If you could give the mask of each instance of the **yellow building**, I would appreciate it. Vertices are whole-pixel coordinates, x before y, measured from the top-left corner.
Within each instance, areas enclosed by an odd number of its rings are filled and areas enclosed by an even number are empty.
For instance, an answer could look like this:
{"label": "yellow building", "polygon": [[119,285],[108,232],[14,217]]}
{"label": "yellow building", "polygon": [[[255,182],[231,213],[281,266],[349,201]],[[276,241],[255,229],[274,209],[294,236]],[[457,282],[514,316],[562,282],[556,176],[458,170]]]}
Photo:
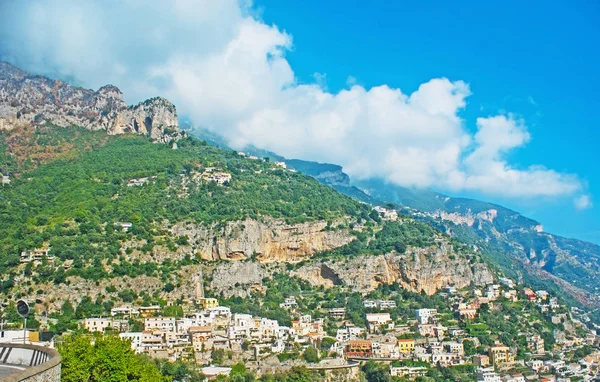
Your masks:
{"label": "yellow building", "polygon": [[398,339],[398,344],[399,352],[405,354],[413,352],[415,347],[415,340],[413,339],[400,339],[399,341]]}
{"label": "yellow building", "polygon": [[218,300],[215,298],[201,298],[197,300],[198,305],[199,305],[204,309],[215,308],[219,306]]}
{"label": "yellow building", "polygon": [[509,347],[505,346],[494,346],[489,348],[489,357],[491,364],[495,366],[507,364],[510,364],[514,362],[514,354],[511,352]]}

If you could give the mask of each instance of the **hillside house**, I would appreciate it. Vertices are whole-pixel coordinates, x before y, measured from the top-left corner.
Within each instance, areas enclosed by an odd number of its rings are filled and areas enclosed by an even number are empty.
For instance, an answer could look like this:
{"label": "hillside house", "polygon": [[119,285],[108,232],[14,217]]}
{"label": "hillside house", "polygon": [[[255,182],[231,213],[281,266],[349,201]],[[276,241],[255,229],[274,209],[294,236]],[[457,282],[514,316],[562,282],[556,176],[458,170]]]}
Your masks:
{"label": "hillside house", "polygon": [[152,305],[154,306],[140,307],[139,308],[139,312],[141,316],[145,318],[147,317],[151,317],[157,314],[161,311],[161,307],[157,305]]}
{"label": "hillside house", "polygon": [[537,301],[537,297],[534,291],[528,288],[525,288],[523,291],[524,296],[530,301],[534,302]]}
{"label": "hillside house", "polygon": [[283,303],[280,304],[280,307],[287,310],[293,309],[297,308],[298,305],[296,299],[293,297],[289,297],[285,299]]}
{"label": "hillside house", "polygon": [[503,382],[501,377],[495,372],[493,368],[481,368],[477,369],[477,381],[480,382]]}
{"label": "hillside house", "polygon": [[377,308],[377,303],[375,301],[371,300],[366,300],[362,302],[364,303],[363,304],[364,308],[369,309],[373,309]]}
{"label": "hillside house", "polygon": [[108,318],[88,318],[84,320],[84,327],[87,331],[94,332],[103,332],[109,328],[118,332],[125,332],[129,330],[129,324],[127,320],[116,320]]}
{"label": "hillside house", "polygon": [[545,350],[544,349],[544,339],[540,337],[542,336],[536,335],[535,335],[528,338],[528,348],[535,354],[543,354]]}
{"label": "hillside house", "polygon": [[398,349],[400,353],[405,354],[413,353],[415,348],[415,340],[413,339],[399,339],[397,342]]}
{"label": "hillside house", "polygon": [[200,298],[196,300],[196,303],[202,307],[202,309],[208,309],[215,308],[219,306],[219,301],[215,298]]}
{"label": "hillside house", "polygon": [[429,324],[432,319],[437,315],[437,309],[419,309],[415,310],[416,317],[420,324]]}
{"label": "hillside house", "polygon": [[411,367],[405,366],[403,367],[391,367],[390,372],[393,377],[406,378],[410,379],[414,379],[425,376],[429,368],[421,366],[417,367]]}
{"label": "hillside house", "polygon": [[116,222],[115,221],[114,226],[119,228],[124,232],[128,232],[130,228],[131,230],[132,224],[131,222]]}
{"label": "hillside house", "polygon": [[399,215],[397,211],[393,209],[387,209],[383,207],[377,206],[376,205],[373,209],[379,213],[381,217],[385,220],[397,220]]}
{"label": "hillside house", "polygon": [[345,308],[341,307],[343,308],[335,308],[329,309],[328,313],[329,317],[335,320],[340,320],[344,319],[345,315]]}
{"label": "hillside house", "polygon": [[176,332],[176,319],[173,317],[153,317],[151,318],[145,318],[144,329],[147,331],[159,330],[163,332]]}
{"label": "hillside house", "polygon": [[344,350],[344,355],[348,358],[371,358],[373,354],[371,342],[367,340],[351,340],[346,346]]}
{"label": "hillside house", "polygon": [[394,328],[394,324],[389,313],[367,313],[366,316],[367,326],[370,333],[375,333],[382,329],[390,330]]}
{"label": "hillside house", "polygon": [[111,327],[112,320],[111,320],[107,318],[88,318],[84,320],[84,327],[87,331],[92,332],[104,332],[107,328]]}
{"label": "hillside house", "polygon": [[130,305],[119,306],[121,307],[112,308],[111,311],[111,316],[129,316],[127,317],[136,316],[140,314],[139,310]]}
{"label": "hillside house", "polygon": [[463,309],[459,310],[460,319],[467,319],[472,320],[476,318],[477,316],[477,310],[475,309]]}
{"label": "hillside house", "polygon": [[489,348],[489,355],[490,363],[495,366],[500,366],[514,363],[514,355],[511,351],[509,347],[501,345],[498,346],[493,346]]}
{"label": "hillside house", "polygon": [[396,302],[393,300],[377,300],[376,303],[378,308],[382,310],[384,310],[396,308]]}
{"label": "hillside house", "polygon": [[547,300],[549,296],[549,294],[547,291],[543,290],[537,290],[539,291],[535,291],[535,296],[536,294],[537,298],[543,301]]}
{"label": "hillside house", "polygon": [[149,178],[148,177],[145,177],[141,178],[136,178],[128,180],[127,186],[130,187],[138,186],[142,186],[149,182]]}
{"label": "hillside house", "polygon": [[31,251],[25,251],[21,252],[20,259],[20,263],[40,262],[44,260],[44,259],[50,262],[54,262],[54,256],[49,256],[50,247],[43,247],[42,248],[38,248]]}
{"label": "hillside house", "polygon": [[348,326],[343,329],[338,329],[336,333],[336,341],[343,343],[353,340],[359,339],[364,333],[366,329],[362,328],[353,326]]}
{"label": "hillside house", "polygon": [[223,172],[206,172],[202,174],[202,179],[207,182],[214,182],[218,184],[219,185],[223,185],[230,182],[232,178],[231,174]]}

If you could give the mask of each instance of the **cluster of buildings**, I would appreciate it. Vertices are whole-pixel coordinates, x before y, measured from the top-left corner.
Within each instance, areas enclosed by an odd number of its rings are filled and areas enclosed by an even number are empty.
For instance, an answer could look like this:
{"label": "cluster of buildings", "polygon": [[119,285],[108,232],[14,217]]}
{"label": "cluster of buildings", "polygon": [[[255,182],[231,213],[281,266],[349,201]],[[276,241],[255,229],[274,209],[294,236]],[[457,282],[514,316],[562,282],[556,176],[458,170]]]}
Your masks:
{"label": "cluster of buildings", "polygon": [[[142,353],[152,357],[172,360],[183,359],[194,359],[200,363],[208,363],[212,350],[219,349],[244,352],[246,345],[257,354],[266,352],[275,353],[284,352],[291,344],[314,345],[324,337],[323,319],[314,319],[309,315],[300,315],[292,321],[292,327],[282,326],[275,320],[237,313],[232,314],[228,307],[214,306],[213,299],[206,298],[203,302],[207,308],[180,318],[172,317],[155,317],[161,311],[159,306],[144,307],[122,306],[111,309],[111,318],[86,318],[83,324],[86,330],[93,332],[103,332],[107,330],[114,330],[120,332],[120,337],[131,341],[132,349],[137,353]],[[127,317],[138,316],[143,318],[144,330],[139,332],[130,332]]]}
{"label": "cluster of buildings", "polygon": [[[534,361],[526,363],[516,357],[518,348],[510,347],[496,341],[495,345],[486,347],[485,353],[470,356],[465,353],[465,341],[470,341],[471,348],[479,348],[481,344],[478,337],[467,333],[459,327],[446,327],[441,324],[442,320],[437,309],[423,308],[414,310],[414,320],[406,322],[394,322],[387,312],[366,314],[367,329],[348,326],[337,330],[336,347],[348,359],[373,359],[382,361],[405,360],[419,361],[444,367],[466,364],[474,364],[478,369],[478,381],[528,381],[532,379],[516,373],[505,373],[515,367],[529,369],[535,380],[546,380],[559,381],[568,379],[555,378],[537,379],[540,374],[544,373],[562,377],[573,376],[588,378],[597,372],[600,352],[596,352],[594,357],[566,366],[555,359],[550,361]],[[515,284],[511,279],[500,279],[500,284],[491,284],[485,288],[459,293],[454,287],[447,287],[445,295],[454,312],[454,317],[461,320],[472,321],[476,319],[480,308],[486,304],[492,309],[497,298],[505,298],[513,302],[522,299],[534,301],[542,313],[548,309],[562,311],[566,308],[558,304],[558,300],[542,290],[534,292],[526,289],[518,293]],[[527,351],[533,359],[547,357],[550,353],[546,352],[544,338],[532,331],[531,333],[522,333],[527,339]],[[599,342],[597,336],[590,334],[587,339],[563,340],[555,339],[564,350],[555,352],[553,356],[559,359],[567,352],[585,343],[592,344]],[[415,378],[426,374],[428,367],[421,366],[391,367],[392,376]],[[384,311],[387,304],[378,305],[376,301],[364,300],[363,306]],[[561,317],[563,323],[566,319],[567,314],[561,313],[551,317]],[[579,312],[582,321],[586,321],[585,313]],[[568,319],[572,321],[578,321],[572,313]],[[488,335],[495,334],[487,330]]]}
{"label": "cluster of buildings", "polygon": [[379,206],[375,206],[373,209],[379,213],[381,217],[385,220],[397,220],[399,216],[397,211],[394,209],[389,209]]}
{"label": "cluster of buildings", "polygon": [[396,308],[396,302],[393,300],[366,300],[364,301],[363,302],[363,306],[367,309],[375,309],[386,310]]}
{"label": "cluster of buildings", "polygon": [[[523,375],[506,372],[517,367],[521,370],[528,368],[534,375],[551,374],[558,376],[589,376],[598,366],[600,351],[576,364],[567,364],[553,353],[554,359],[544,361],[540,359],[547,356],[544,339],[533,332],[527,334],[527,347],[533,361],[526,362],[516,357],[518,349],[498,342],[481,350],[479,337],[456,326],[444,327],[442,316],[437,309],[427,308],[416,309],[412,318],[402,321],[394,320],[389,310],[397,307],[394,300],[363,300],[366,327],[359,327],[345,320],[347,311],[342,307],[323,310],[326,318],[316,318],[299,312],[296,297],[286,298],[279,306],[289,311],[292,319],[290,326],[280,325],[277,320],[238,313],[232,313],[228,307],[219,306],[217,299],[204,297],[202,283],[198,283],[195,303],[203,310],[187,314],[183,317],[160,317],[161,308],[157,306],[142,307],[124,306],[112,308],[111,317],[86,319],[83,326],[90,331],[117,330],[122,338],[130,340],[133,350],[155,358],[195,360],[198,364],[210,364],[212,352],[217,349],[254,356],[257,360],[262,354],[278,354],[309,346],[318,348],[326,335],[325,320],[336,324],[335,341],[330,349],[330,356],[352,360],[374,360],[388,362],[410,360],[419,366],[391,367],[391,375],[410,379],[425,375],[430,367],[437,365],[444,367],[468,364],[476,365],[478,381],[529,381]],[[475,320],[481,307],[487,304],[493,307],[494,301],[502,297],[513,299],[530,299],[528,290],[517,293],[514,285],[508,279],[479,290],[458,293],[455,288],[448,287],[445,294],[449,305],[453,308],[455,320]],[[142,331],[131,332],[128,322],[129,317],[142,317],[144,326]],[[540,310],[545,303],[551,304],[552,298],[543,291],[535,291],[536,301]],[[465,352],[467,340],[470,348],[479,349],[478,354],[470,355]],[[578,346],[581,342],[574,342],[571,346]]]}
{"label": "cluster of buildings", "polygon": [[198,177],[205,182],[213,182],[219,185],[223,185],[230,182],[232,178],[232,174],[221,171],[218,171],[214,168],[206,168],[203,173],[199,174],[195,174],[192,178],[193,180],[198,181]]}

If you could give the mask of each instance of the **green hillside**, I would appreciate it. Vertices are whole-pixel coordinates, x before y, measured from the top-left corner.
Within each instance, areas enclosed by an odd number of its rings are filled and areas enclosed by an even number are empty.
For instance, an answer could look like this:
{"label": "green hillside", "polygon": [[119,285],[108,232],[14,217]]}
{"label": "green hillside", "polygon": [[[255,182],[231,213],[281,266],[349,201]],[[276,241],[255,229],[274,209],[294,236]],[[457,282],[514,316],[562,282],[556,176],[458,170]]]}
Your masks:
{"label": "green hillside", "polygon": [[[69,142],[70,150],[55,156],[53,161],[31,170],[34,166],[29,160],[21,161],[6,153],[5,158],[11,158],[11,172],[25,171],[21,176],[2,188],[0,198],[0,273],[4,274],[18,264],[20,251],[35,249],[49,242],[53,254],[62,259],[77,258],[79,254],[85,254],[84,258],[98,265],[98,269],[85,271],[103,273],[99,264],[104,258],[117,256],[123,232],[114,229],[114,222],[133,222],[133,235],[151,242],[158,235],[156,222],[192,221],[197,223],[216,224],[248,218],[260,219],[265,216],[284,219],[290,224],[314,220],[330,220],[344,216],[352,216],[369,221],[370,208],[347,197],[305,175],[280,169],[265,161],[248,159],[233,152],[213,147],[200,140],[190,137],[177,141],[178,148],[174,151],[170,145],[156,144],[141,136],[108,136],[80,129],[50,128],[40,135],[36,142],[43,141],[50,145],[62,141]],[[201,182],[187,186],[186,194],[182,195],[182,179],[201,173],[210,167],[231,175],[231,181],[221,186],[213,182]],[[128,180],[149,178],[143,186],[128,187]],[[7,150],[6,135],[0,135],[3,146]],[[91,146],[98,146],[93,150],[86,150]]]}

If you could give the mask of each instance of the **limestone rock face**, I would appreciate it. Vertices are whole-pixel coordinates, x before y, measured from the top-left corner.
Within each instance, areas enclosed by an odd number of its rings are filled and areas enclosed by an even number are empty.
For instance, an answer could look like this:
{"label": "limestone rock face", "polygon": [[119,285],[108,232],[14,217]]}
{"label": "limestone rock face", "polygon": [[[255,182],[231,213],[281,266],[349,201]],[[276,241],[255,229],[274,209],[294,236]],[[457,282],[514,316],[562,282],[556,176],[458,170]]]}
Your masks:
{"label": "limestone rock face", "polygon": [[174,104],[163,98],[152,98],[134,106],[128,106],[123,99],[123,93],[116,87],[112,85],[103,86],[96,92],[42,76],[32,75],[4,62],[0,62],[0,117],[6,121],[2,123],[2,129],[7,129],[18,122],[26,122],[37,126],[47,122],[64,127],[75,125],[84,127],[90,130],[104,130],[110,134],[139,133],[160,141],[168,141],[168,135],[178,132],[177,113]]}
{"label": "limestone rock face", "polygon": [[113,121],[112,125],[108,126],[107,131],[110,134],[137,133],[146,135],[153,139],[161,139],[168,129],[172,129],[176,131],[178,125],[177,116],[174,105],[164,98],[157,97],[148,100],[133,107],[126,108],[118,113]]}
{"label": "limestone rock face", "polygon": [[218,265],[212,273],[212,279],[210,286],[213,290],[218,291],[223,295],[227,297],[232,296],[248,297],[253,289],[252,288],[260,287],[264,277],[270,276],[269,272],[257,262],[227,262]]}
{"label": "limestone rock face", "polygon": [[328,260],[307,265],[296,270],[292,274],[310,282],[314,285],[321,285],[328,287],[342,283],[357,291],[366,293],[377,288],[379,285],[397,283],[406,289],[416,292],[424,292],[431,295],[448,285],[452,285],[461,288],[471,285],[485,285],[493,282],[493,275],[487,266],[480,263],[471,265],[467,259],[458,255],[450,257],[453,253],[451,246],[447,243],[426,248],[410,248],[403,254],[392,253],[384,255],[363,255],[344,261]]}
{"label": "limestone rock face", "polygon": [[192,245],[196,247],[202,258],[208,260],[238,260],[247,259],[254,256],[261,262],[286,261],[299,261],[307,258],[318,252],[333,249],[349,243],[354,237],[348,232],[325,230],[327,223],[323,221],[311,222],[289,225],[280,220],[270,220],[260,221],[249,219],[244,221],[227,223],[224,228],[207,227],[203,225],[183,224],[176,224],[171,229],[174,235],[187,235]]}

